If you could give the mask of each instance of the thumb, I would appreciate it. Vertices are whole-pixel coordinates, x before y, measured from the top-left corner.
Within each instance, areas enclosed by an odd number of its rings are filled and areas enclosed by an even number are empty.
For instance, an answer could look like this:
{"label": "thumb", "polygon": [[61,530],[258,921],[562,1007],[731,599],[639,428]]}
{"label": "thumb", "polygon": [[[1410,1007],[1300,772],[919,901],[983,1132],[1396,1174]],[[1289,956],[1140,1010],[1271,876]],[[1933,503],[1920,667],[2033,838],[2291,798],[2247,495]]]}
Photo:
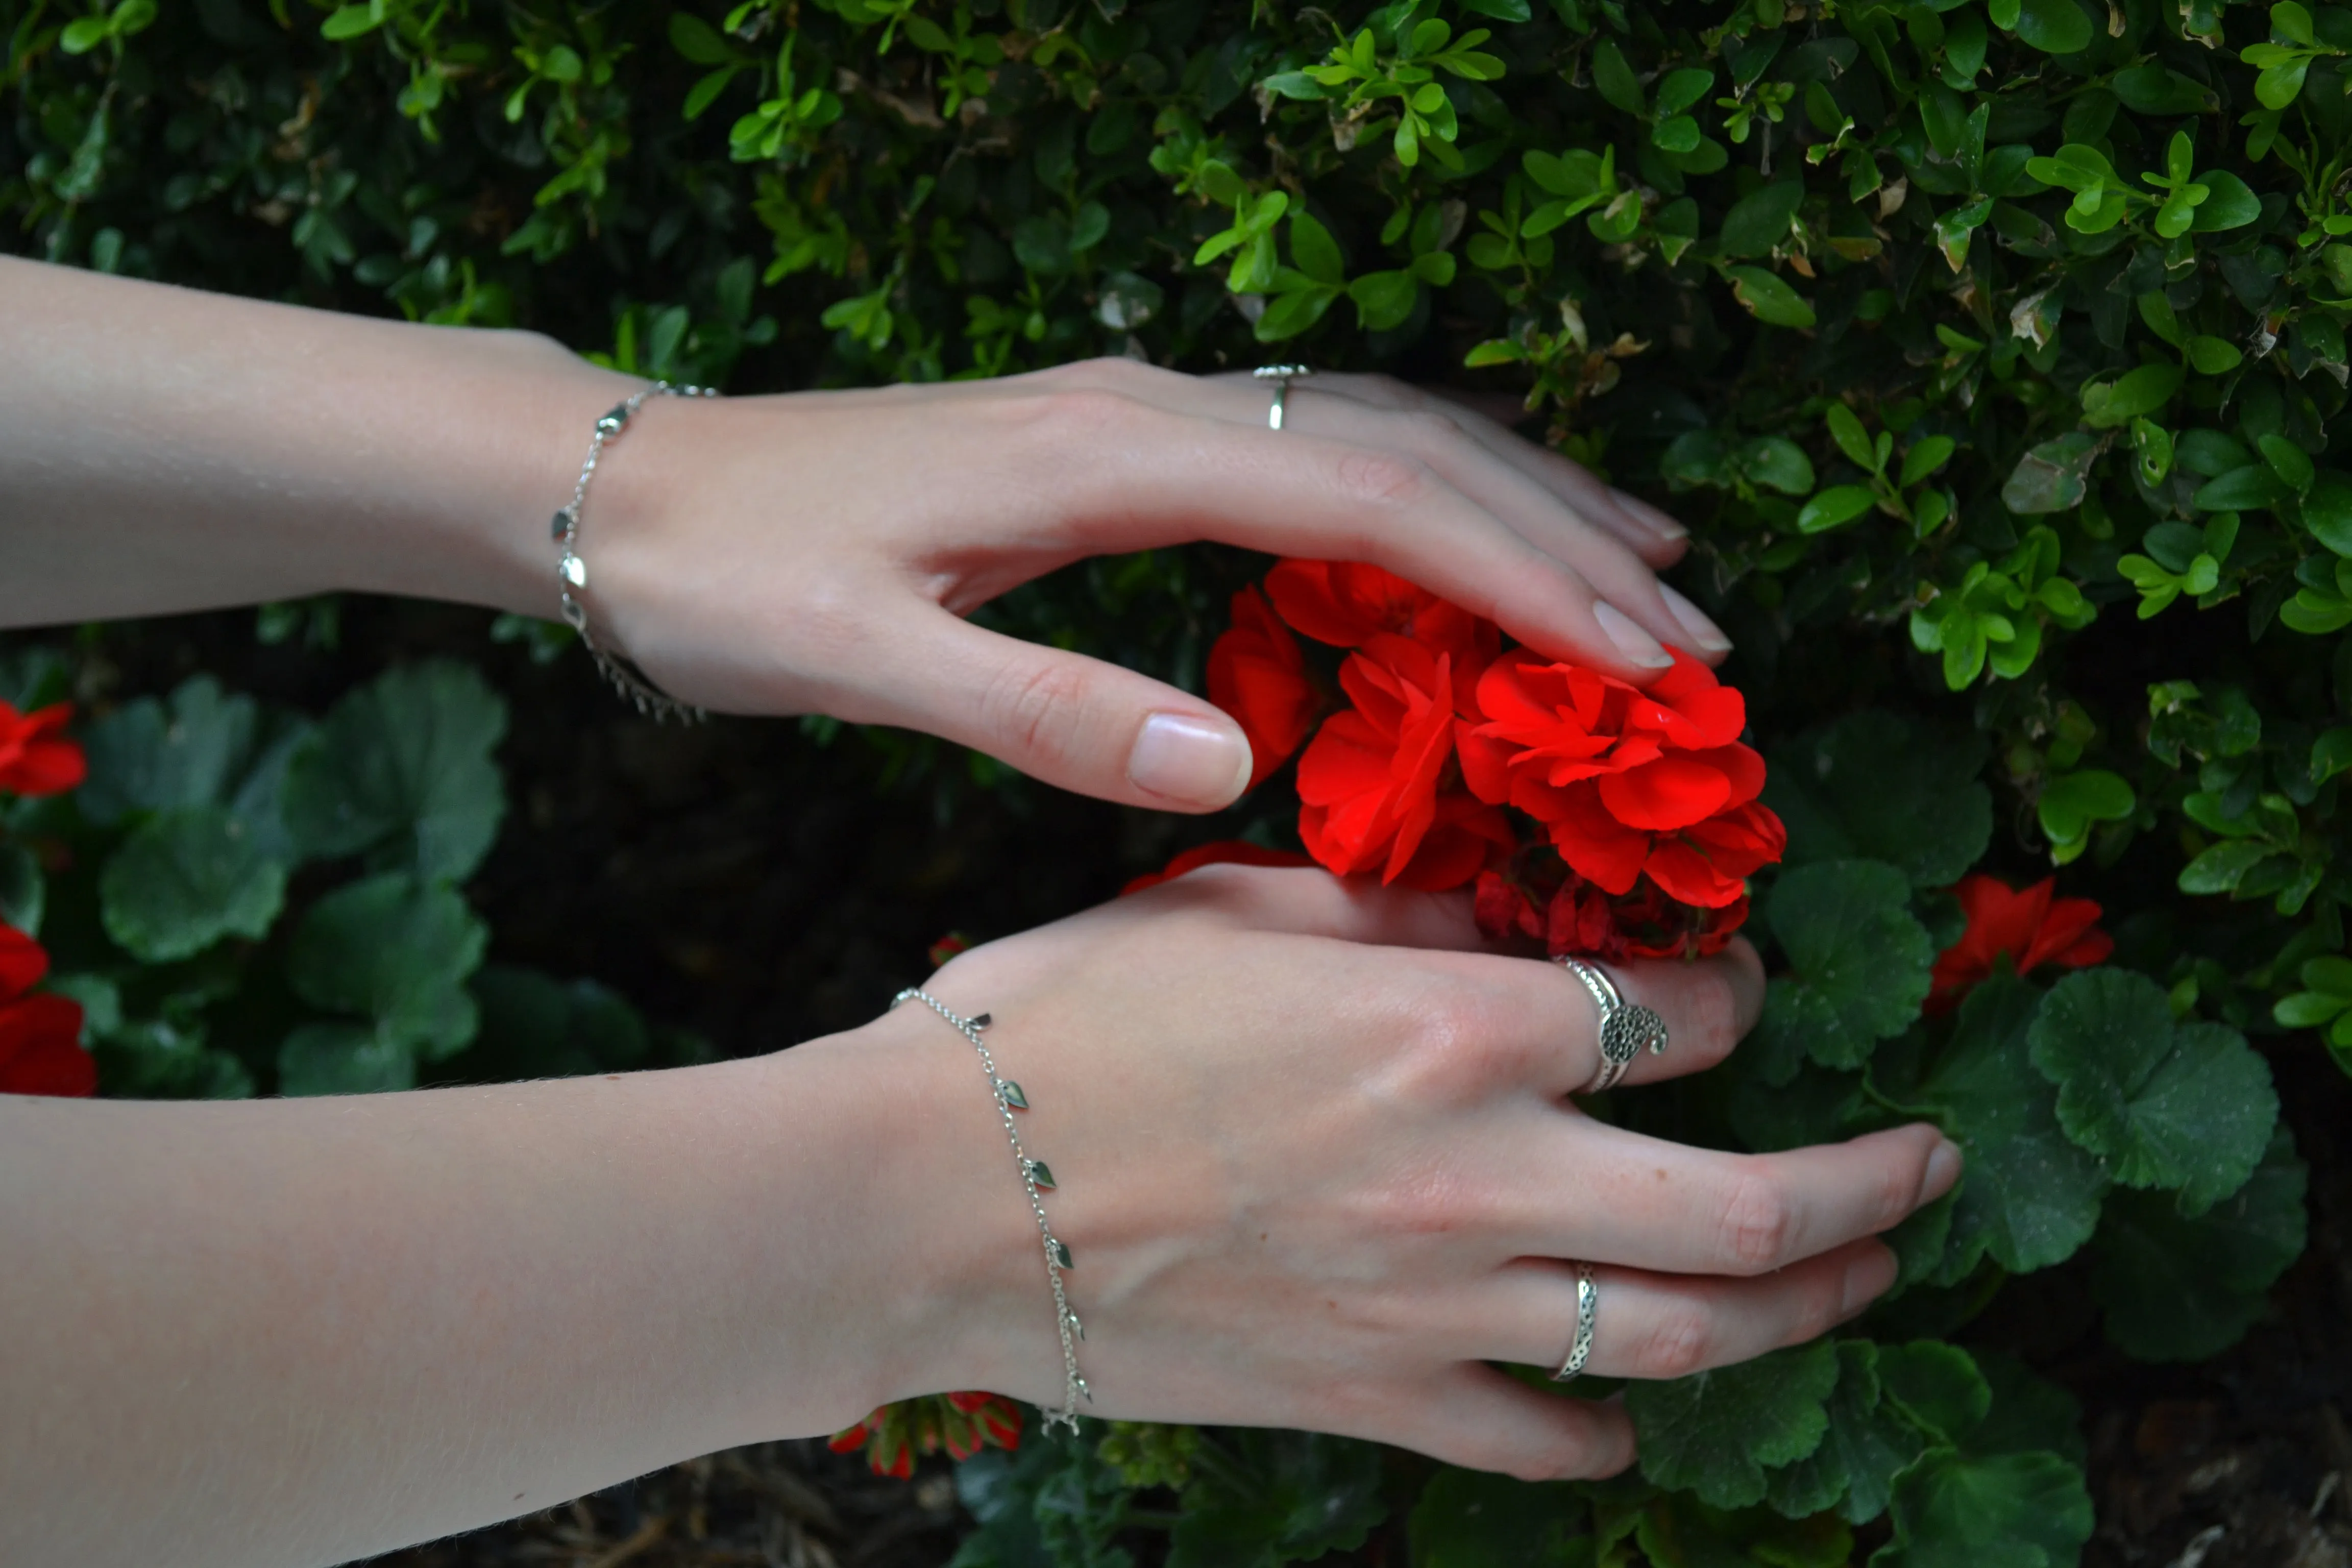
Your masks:
{"label": "thumb", "polygon": [[986,631],[941,610],[925,616],[922,634],[893,641],[907,661],[869,691],[892,721],[977,749],[1045,783],[1108,800],[1161,810],[1205,813],[1229,805],[1245,788],[1252,772],[1252,749],[1236,722],[1214,706],[1160,681],[1097,659]]}

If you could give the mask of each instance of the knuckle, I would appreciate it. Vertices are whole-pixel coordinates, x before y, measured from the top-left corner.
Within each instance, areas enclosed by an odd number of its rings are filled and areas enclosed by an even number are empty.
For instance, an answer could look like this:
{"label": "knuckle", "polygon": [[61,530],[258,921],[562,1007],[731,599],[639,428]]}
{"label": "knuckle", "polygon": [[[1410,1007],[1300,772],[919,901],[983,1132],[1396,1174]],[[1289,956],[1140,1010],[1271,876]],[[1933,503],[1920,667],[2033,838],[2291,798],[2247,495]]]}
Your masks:
{"label": "knuckle", "polygon": [[1760,1274],[1781,1266],[1786,1261],[1796,1227],[1795,1205],[1782,1180],[1759,1162],[1751,1162],[1736,1176],[1723,1211],[1720,1245],[1723,1255],[1737,1273]]}
{"label": "knuckle", "polygon": [[1716,1338],[1712,1315],[1703,1303],[1694,1300],[1676,1300],[1658,1309],[1645,1327],[1643,1345],[1633,1359],[1643,1378],[1671,1379],[1690,1375],[1709,1366]]}
{"label": "knuckle", "polygon": [[1438,408],[1423,405],[1400,414],[1397,417],[1402,421],[1411,447],[1418,452],[1444,452],[1458,445],[1464,438],[1463,429],[1458,421]]}
{"label": "knuckle", "polygon": [[1020,660],[1008,663],[990,682],[981,697],[981,719],[986,731],[1021,751],[1028,764],[1055,765],[1071,760],[1083,730],[1088,682],[1081,669],[1062,659]]}
{"label": "knuckle", "polygon": [[1409,455],[1357,449],[1342,454],[1336,464],[1336,482],[1344,499],[1359,503],[1391,507],[1408,506],[1428,495],[1434,477],[1428,464]]}
{"label": "knuckle", "polygon": [[1696,1053],[1711,1064],[1728,1057],[1737,1040],[1738,1029],[1738,1005],[1729,977],[1710,968],[1696,965],[1689,971],[1692,983],[1686,999],[1687,1018]]}
{"label": "knuckle", "polygon": [[1094,380],[1073,378],[1066,384],[1051,386],[1024,402],[1025,422],[1040,435],[1064,440],[1075,436],[1100,440],[1112,438],[1128,426],[1139,405],[1125,393]]}
{"label": "knuckle", "polygon": [[1449,1099],[1477,1092],[1524,1068],[1526,1052],[1508,1026],[1509,1015],[1502,999],[1485,987],[1459,982],[1436,986],[1414,1003],[1409,1050],[1410,1073],[1422,1089]]}

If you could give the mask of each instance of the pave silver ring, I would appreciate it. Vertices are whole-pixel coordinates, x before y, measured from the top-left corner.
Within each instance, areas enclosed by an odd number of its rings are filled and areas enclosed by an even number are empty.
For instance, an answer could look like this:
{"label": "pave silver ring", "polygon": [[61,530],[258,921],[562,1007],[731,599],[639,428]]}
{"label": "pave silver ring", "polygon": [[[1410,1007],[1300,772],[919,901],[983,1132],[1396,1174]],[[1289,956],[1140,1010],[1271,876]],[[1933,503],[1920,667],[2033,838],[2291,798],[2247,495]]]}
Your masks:
{"label": "pave silver ring", "polygon": [[1563,1383],[1573,1380],[1583,1372],[1591,1350],[1597,1316],[1597,1289],[1591,1263],[1576,1264],[1578,1300],[1577,1325],[1572,1344],[1559,1369],[1551,1374],[1552,1381]]}
{"label": "pave silver ring", "polygon": [[1597,1037],[1601,1063],[1594,1078],[1581,1092],[1597,1093],[1613,1088],[1645,1045],[1652,1054],[1662,1054],[1668,1045],[1668,1029],[1663,1017],[1649,1006],[1627,1001],[1605,972],[1582,959],[1563,956],[1553,961],[1577,977],[1593,998],[1598,1011]]}
{"label": "pave silver ring", "polygon": [[1285,427],[1286,397],[1293,381],[1314,374],[1312,368],[1302,364],[1276,364],[1258,367],[1252,373],[1255,378],[1275,383],[1268,415],[1268,428],[1278,431]]}

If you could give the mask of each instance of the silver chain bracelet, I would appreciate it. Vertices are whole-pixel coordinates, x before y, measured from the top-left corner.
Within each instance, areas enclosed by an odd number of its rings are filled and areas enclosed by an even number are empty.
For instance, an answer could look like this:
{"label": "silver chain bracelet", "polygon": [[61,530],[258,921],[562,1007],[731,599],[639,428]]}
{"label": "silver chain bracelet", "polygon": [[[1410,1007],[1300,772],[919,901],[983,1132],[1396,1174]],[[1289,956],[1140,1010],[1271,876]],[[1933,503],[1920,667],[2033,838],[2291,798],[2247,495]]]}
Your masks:
{"label": "silver chain bracelet", "polygon": [[1056,1185],[1046,1163],[1026,1156],[1013,1112],[1030,1108],[1020,1085],[1000,1077],[981,1033],[992,1022],[989,1013],[961,1018],[921,988],[909,987],[898,994],[891,1003],[892,1009],[909,1000],[920,1001],[959,1031],[977,1051],[988,1077],[1039,1230],[1055,1307],[1066,1373],[1065,1402],[1060,1412],[1045,1412],[1044,1424],[1049,1431],[1058,1421],[1077,1431],[1077,1404],[1082,1395],[1091,1405],[1092,1394],[1077,1363],[1076,1343],[1085,1338],[1083,1327],[1068,1302],[1062,1272],[1073,1266],[1069,1249],[1055,1237],[1040,1194]]}
{"label": "silver chain bracelet", "polygon": [[550,532],[562,548],[557,573],[562,616],[581,639],[606,680],[641,712],[660,721],[674,718],[689,724],[704,717],[702,710],[663,693],[632,661],[614,648],[599,643],[590,631],[588,611],[579,595],[588,584],[587,565],[578,552],[579,528],[589,486],[606,445],[620,435],[645,402],[652,396],[717,397],[717,389],[657,381],[633,395],[597,419],[571,501],[553,514]]}

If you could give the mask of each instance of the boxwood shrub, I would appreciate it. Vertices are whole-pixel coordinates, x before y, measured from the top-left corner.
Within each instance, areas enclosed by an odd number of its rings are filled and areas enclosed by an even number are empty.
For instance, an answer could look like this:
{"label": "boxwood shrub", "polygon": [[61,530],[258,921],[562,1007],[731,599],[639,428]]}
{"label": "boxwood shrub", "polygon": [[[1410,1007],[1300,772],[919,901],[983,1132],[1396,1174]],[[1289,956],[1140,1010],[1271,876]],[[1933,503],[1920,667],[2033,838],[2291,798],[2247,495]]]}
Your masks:
{"label": "boxwood shrub", "polygon": [[[2303,1172],[2273,1078],[2352,1058],[2340,774],[2352,761],[2352,473],[2343,425],[2352,296],[2352,10],[2202,0],[1401,0],[1375,8],[1215,0],[750,0],[735,6],[449,0],[0,0],[0,208],[15,247],[60,263],[436,322],[535,327],[623,369],[750,390],[1002,374],[1098,353],[1201,371],[1299,357],[1520,399],[1528,431],[1680,514],[1696,538],[1677,580],[1726,624],[1792,844],[1755,923],[1779,975],[1759,1037],[1725,1072],[1618,1108],[1637,1124],[1696,1141],[1767,1149],[1927,1114],[1969,1148],[1963,1188],[1898,1233],[1906,1289],[1834,1340],[1628,1395],[1644,1440],[1640,1473],[1601,1487],[1530,1487],[1299,1434],[1117,1429],[970,1461],[965,1564],[1118,1564],[1149,1524],[1171,1564],[1281,1563],[1353,1546],[1391,1516],[1420,1563],[2069,1563],[2093,1527],[2070,1396],[1970,1335],[2005,1290],[2070,1290],[2126,1355],[2194,1361],[2231,1344],[2304,1242]],[[992,605],[998,622],[1192,683],[1244,559],[1202,548],[1088,564]],[[1931,958],[1961,934],[1952,885],[1981,869],[2104,900],[2116,957],[2056,983],[1998,970],[1955,1014],[1923,1014]],[[383,1068],[381,1019],[296,975],[317,1007],[287,1087],[398,1081],[472,1029],[456,1000]],[[478,956],[455,867],[379,873],[313,905],[297,961],[329,974],[328,937],[404,910]],[[121,973],[276,919],[277,893],[230,921],[142,905],[135,863],[107,896]],[[324,721],[365,725],[376,700],[495,702],[443,668],[352,697]],[[236,1093],[252,1077],[210,1054],[116,1090]],[[1218,827],[1283,837],[1296,808],[1278,778]],[[159,804],[123,785],[100,804],[157,855]],[[152,713],[130,708],[92,741],[133,749]],[[512,984],[509,1009],[607,1006]]]}

